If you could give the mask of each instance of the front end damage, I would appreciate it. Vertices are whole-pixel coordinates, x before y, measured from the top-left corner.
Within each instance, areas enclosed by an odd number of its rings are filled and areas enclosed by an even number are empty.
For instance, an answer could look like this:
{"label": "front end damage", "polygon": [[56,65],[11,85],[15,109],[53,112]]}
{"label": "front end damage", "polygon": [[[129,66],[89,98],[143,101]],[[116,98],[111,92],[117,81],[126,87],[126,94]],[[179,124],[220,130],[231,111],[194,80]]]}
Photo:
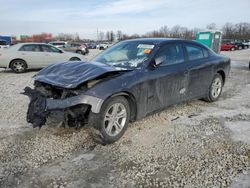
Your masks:
{"label": "front end damage", "polygon": [[51,120],[55,123],[61,123],[67,126],[80,126],[84,124],[89,123],[88,120],[91,119],[91,124],[96,123],[92,121],[92,117],[98,114],[103,103],[103,99],[85,94],[91,89],[95,89],[93,88],[100,83],[121,75],[121,74],[130,70],[119,70],[114,67],[102,63],[90,62],[77,62],[66,62],[53,64],[43,69],[35,76],[34,89],[26,87],[23,94],[27,95],[30,99],[27,115],[27,121],[33,124],[33,127],[40,127],[47,123],[50,124],[49,120]]}
{"label": "front end damage", "polygon": [[23,94],[28,96],[30,100],[30,103],[28,107],[27,117],[27,122],[31,123],[35,127],[41,127],[46,124],[48,119],[56,119],[56,122],[62,124],[67,127],[70,126],[74,126],[78,127],[88,123],[88,117],[90,112],[95,113],[99,113],[103,100],[92,96],[84,95],[85,91],[89,88],[88,87],[87,83],[76,89],[70,89],[57,87],[52,85],[35,81],[35,85],[34,89],[29,88],[31,87],[26,87]]}

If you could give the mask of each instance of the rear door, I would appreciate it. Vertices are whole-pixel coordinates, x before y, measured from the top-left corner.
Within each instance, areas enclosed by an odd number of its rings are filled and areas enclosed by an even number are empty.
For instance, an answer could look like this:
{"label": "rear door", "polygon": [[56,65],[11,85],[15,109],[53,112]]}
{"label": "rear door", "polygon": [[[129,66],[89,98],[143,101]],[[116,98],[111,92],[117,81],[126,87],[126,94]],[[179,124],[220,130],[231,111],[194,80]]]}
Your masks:
{"label": "rear door", "polygon": [[185,60],[183,46],[181,43],[173,43],[171,44],[167,44],[161,47],[158,53],[155,58],[165,57],[165,61],[157,67],[153,68],[147,73],[149,78],[148,101],[148,113],[164,107],[177,103],[181,101],[185,98],[188,82],[187,62]]}
{"label": "rear door", "polygon": [[29,68],[38,68],[43,67],[44,55],[40,48],[38,44],[24,44],[18,51],[19,57],[24,60],[25,60],[28,65]]}
{"label": "rear door", "polygon": [[40,45],[42,51],[44,56],[44,62],[43,66],[45,66],[56,63],[60,62],[64,62],[69,60],[67,56],[64,52],[60,50],[53,46],[44,44],[42,45]]}
{"label": "rear door", "polygon": [[199,45],[188,43],[185,44],[185,49],[188,59],[188,75],[189,73],[188,89],[187,93],[188,99],[190,99],[202,97],[207,94],[209,87],[213,77],[214,63],[212,62],[214,61],[209,58],[209,54],[208,50]]}

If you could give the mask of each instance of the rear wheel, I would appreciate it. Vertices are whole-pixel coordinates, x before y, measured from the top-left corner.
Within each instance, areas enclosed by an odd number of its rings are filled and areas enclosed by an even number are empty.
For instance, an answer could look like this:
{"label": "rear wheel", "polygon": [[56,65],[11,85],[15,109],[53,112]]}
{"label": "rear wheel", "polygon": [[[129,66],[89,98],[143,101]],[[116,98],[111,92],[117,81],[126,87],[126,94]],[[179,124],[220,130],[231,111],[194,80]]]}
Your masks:
{"label": "rear wheel", "polygon": [[82,50],[77,50],[76,53],[84,55],[87,54]]}
{"label": "rear wheel", "polygon": [[71,57],[69,61],[81,61],[81,59],[77,57],[72,57],[72,59]]}
{"label": "rear wheel", "polygon": [[235,48],[233,47],[229,50],[234,51],[235,51]]}
{"label": "rear wheel", "polygon": [[217,73],[214,77],[210,86],[208,96],[204,99],[209,102],[213,102],[218,100],[221,94],[223,86],[223,80],[221,75]]}
{"label": "rear wheel", "polygon": [[23,60],[13,60],[10,65],[10,68],[16,73],[22,73],[26,71],[27,67],[27,65],[25,61]]}
{"label": "rear wheel", "polygon": [[121,138],[126,130],[129,122],[130,113],[130,109],[128,101],[123,97],[120,96],[118,97],[111,98],[104,102],[104,103],[101,109],[100,116],[97,121],[96,123],[97,127],[96,128],[100,131],[101,135],[101,138],[104,143],[109,144],[114,142]]}

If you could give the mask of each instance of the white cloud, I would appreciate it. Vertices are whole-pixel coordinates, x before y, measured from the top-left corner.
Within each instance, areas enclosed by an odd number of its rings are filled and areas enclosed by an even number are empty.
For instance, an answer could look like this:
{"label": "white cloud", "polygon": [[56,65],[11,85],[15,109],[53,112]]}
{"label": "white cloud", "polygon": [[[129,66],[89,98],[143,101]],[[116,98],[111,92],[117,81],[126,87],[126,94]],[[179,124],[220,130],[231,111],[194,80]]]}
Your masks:
{"label": "white cloud", "polygon": [[117,1],[109,3],[103,6],[104,5],[99,6],[95,9],[89,12],[85,13],[83,13],[83,15],[90,16],[108,16],[120,14],[135,13],[140,13],[156,9],[160,9],[168,4],[169,1],[167,0],[154,0],[150,1],[140,0],[119,0],[121,1]]}

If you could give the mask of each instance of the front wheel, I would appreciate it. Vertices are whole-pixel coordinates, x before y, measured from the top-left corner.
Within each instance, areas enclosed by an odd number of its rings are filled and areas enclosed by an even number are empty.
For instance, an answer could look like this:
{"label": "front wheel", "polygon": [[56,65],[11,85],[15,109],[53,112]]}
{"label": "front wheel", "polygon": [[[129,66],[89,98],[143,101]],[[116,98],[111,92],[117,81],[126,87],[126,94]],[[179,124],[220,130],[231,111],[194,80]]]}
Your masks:
{"label": "front wheel", "polygon": [[214,77],[210,86],[208,96],[204,99],[209,102],[213,102],[218,100],[222,92],[223,84],[223,80],[221,75],[217,73]]}
{"label": "front wheel", "polygon": [[128,101],[124,97],[120,96],[116,97],[113,97],[104,102],[104,103],[101,109],[100,116],[97,121],[96,123],[97,127],[96,128],[100,131],[101,135],[101,138],[104,143],[109,144],[114,142],[121,138],[126,130],[129,122],[130,113],[130,109]]}

